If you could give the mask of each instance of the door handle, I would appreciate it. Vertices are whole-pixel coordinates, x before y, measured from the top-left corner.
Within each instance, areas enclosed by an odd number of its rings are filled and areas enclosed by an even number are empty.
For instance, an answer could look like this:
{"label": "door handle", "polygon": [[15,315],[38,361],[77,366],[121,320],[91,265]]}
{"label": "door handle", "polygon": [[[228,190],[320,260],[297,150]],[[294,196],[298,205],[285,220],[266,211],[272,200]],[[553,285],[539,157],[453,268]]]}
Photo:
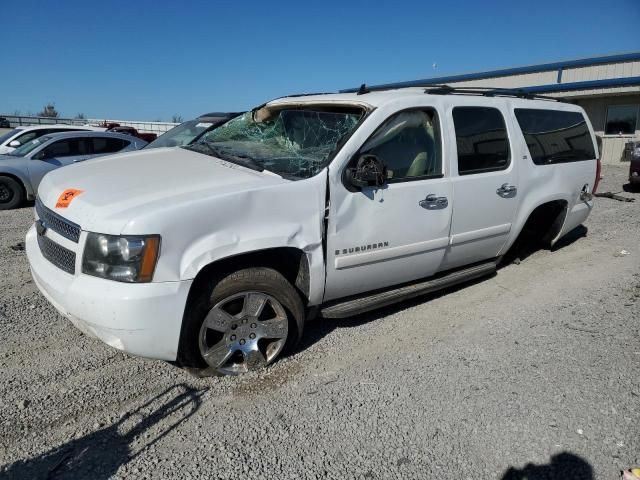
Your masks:
{"label": "door handle", "polygon": [[448,206],[448,201],[447,197],[439,197],[434,194],[429,194],[425,199],[420,201],[419,204],[422,207],[428,210],[443,209]]}
{"label": "door handle", "polygon": [[509,184],[507,183],[503,183],[496,191],[496,193],[500,196],[509,198],[515,196],[517,192],[517,187]]}

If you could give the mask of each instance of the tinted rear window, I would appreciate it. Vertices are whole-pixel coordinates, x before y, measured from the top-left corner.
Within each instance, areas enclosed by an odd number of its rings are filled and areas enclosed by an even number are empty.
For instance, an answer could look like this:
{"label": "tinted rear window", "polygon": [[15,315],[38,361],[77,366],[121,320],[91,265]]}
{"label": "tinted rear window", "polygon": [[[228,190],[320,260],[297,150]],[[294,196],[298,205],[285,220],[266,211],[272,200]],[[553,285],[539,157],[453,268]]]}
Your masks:
{"label": "tinted rear window", "polygon": [[587,160],[592,160],[596,158],[592,139],[586,121],[581,113],[551,110],[527,109],[515,109],[515,115],[523,133],[532,159],[535,164],[542,165]]}
{"label": "tinted rear window", "polygon": [[128,146],[130,142],[120,139],[115,138],[97,137],[92,138],[93,146],[93,154],[99,154],[112,153],[117,152]]}
{"label": "tinted rear window", "polygon": [[458,171],[460,175],[465,175],[506,169],[509,165],[510,153],[509,142],[504,120],[500,111],[494,108],[480,107],[454,107],[453,112],[453,117],[456,134],[458,157]]}

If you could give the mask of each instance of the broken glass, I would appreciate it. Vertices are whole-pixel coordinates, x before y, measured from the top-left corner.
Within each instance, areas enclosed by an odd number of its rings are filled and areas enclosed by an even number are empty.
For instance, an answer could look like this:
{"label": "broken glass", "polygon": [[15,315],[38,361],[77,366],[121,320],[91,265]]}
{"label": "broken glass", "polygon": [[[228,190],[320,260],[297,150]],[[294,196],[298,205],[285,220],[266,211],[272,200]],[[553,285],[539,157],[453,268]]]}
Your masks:
{"label": "broken glass", "polygon": [[233,161],[233,159],[248,159],[265,169],[289,178],[307,178],[316,174],[326,166],[331,155],[338,146],[343,138],[355,129],[364,112],[354,109],[309,108],[286,107],[278,109],[261,109],[255,112],[248,112],[207,133],[195,144],[189,147],[203,153],[218,152],[220,157]]}

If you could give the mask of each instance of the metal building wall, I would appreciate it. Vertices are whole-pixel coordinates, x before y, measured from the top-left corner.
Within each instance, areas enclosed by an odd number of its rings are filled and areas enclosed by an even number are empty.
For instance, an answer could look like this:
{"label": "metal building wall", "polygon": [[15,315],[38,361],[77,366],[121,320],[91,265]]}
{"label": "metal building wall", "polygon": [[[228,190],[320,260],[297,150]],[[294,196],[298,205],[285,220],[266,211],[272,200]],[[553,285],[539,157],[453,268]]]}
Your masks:
{"label": "metal building wall", "polygon": [[[456,82],[447,82],[451,85],[470,87],[491,87],[512,88],[574,82],[640,76],[640,61],[630,61],[563,69],[560,74],[558,70],[551,70],[542,72],[519,74]],[[633,89],[637,91],[639,87],[624,87]]]}
{"label": "metal building wall", "polygon": [[636,130],[634,135],[605,135],[604,133],[607,111],[607,107],[611,105],[640,105],[640,93],[633,95],[598,96],[598,97],[576,99],[575,102],[584,108],[591,121],[596,134],[602,137],[602,147],[601,158],[603,163],[612,164],[620,163],[622,159],[625,144],[629,141],[640,141],[640,119],[636,125]]}

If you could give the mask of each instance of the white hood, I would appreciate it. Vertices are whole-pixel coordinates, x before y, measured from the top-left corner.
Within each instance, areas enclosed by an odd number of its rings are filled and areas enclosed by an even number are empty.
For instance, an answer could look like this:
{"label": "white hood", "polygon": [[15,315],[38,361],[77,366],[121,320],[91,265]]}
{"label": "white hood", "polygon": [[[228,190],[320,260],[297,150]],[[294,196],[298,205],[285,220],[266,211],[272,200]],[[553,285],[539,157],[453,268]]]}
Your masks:
{"label": "white hood", "polygon": [[[258,172],[217,158],[180,148],[157,148],[90,160],[53,171],[45,176],[39,187],[38,196],[46,206],[68,219],[82,226],[82,230],[99,231],[106,233],[120,233],[126,224],[134,219],[160,210],[171,209],[219,196],[290,182],[268,171]],[[83,191],[73,199],[66,208],[55,208],[59,197],[66,189],[75,189]]]}

